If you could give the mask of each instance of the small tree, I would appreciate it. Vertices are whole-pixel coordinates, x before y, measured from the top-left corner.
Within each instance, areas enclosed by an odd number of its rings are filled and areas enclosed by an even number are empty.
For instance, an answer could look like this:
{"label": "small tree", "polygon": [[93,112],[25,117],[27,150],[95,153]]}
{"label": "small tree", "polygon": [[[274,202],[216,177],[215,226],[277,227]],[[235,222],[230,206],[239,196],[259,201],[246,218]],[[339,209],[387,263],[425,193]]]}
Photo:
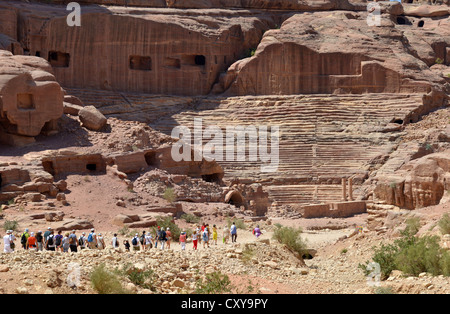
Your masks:
{"label": "small tree", "polygon": [[169,187],[165,190],[163,197],[166,200],[171,203],[172,203],[176,200],[177,196],[173,188]]}
{"label": "small tree", "polygon": [[118,276],[112,272],[108,271],[105,266],[105,264],[101,264],[92,271],[90,275],[90,279],[92,286],[97,293],[102,294],[126,294],[130,292],[124,289],[120,281]]}
{"label": "small tree", "polygon": [[439,227],[442,234],[450,234],[450,215],[447,213],[443,215],[438,224]]}
{"label": "small tree", "polygon": [[229,278],[226,274],[223,274],[219,271],[207,274],[205,280],[197,279],[195,293],[200,294],[210,294],[231,293],[231,282]]}

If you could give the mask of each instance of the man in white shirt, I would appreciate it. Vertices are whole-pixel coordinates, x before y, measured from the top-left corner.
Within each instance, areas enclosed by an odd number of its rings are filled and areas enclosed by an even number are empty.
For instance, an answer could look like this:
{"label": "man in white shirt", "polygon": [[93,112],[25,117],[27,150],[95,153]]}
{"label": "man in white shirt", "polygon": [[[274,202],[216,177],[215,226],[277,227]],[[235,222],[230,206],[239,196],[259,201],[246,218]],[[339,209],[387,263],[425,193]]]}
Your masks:
{"label": "man in white shirt", "polygon": [[7,253],[12,253],[14,250],[15,249],[11,248],[11,242],[12,244],[15,239],[15,235],[14,237],[13,232],[12,230],[7,230],[6,234],[3,238],[4,242],[4,252]]}

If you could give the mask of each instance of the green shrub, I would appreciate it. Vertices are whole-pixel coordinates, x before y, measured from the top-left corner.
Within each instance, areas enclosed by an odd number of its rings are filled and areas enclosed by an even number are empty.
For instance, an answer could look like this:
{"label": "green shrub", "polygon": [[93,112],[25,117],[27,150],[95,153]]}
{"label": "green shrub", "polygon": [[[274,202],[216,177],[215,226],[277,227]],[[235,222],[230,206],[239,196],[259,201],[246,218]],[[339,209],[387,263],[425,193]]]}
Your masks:
{"label": "green shrub", "polygon": [[239,229],[245,230],[247,227],[244,222],[244,220],[240,219],[233,219],[227,218],[227,222],[228,228],[230,228],[233,222],[234,222],[238,230]]}
{"label": "green shrub", "polygon": [[411,245],[406,246],[397,252],[395,259],[396,268],[406,274],[416,276],[423,272],[427,272],[436,276],[441,274],[440,262],[441,256],[441,249],[439,245],[439,238],[436,236],[423,236],[425,237],[417,238],[413,237],[414,241]]}
{"label": "green shrub", "polygon": [[181,230],[176,223],[173,222],[173,218],[171,217],[157,217],[156,223],[157,226],[152,227],[152,231],[155,235],[157,231],[157,227],[158,226],[162,229],[167,230],[167,228],[170,228],[170,231],[172,235],[172,241],[178,241],[181,233]]}
{"label": "green shrub", "polygon": [[12,221],[6,220],[4,223],[3,228],[5,231],[8,230],[17,231],[19,225],[17,221],[13,220]]}
{"label": "green shrub", "polygon": [[96,292],[100,294],[126,294],[131,293],[123,288],[118,276],[112,272],[111,272],[106,269],[104,264],[101,264],[92,271],[90,275],[90,280],[93,287]]}
{"label": "green shrub", "polygon": [[299,236],[302,232],[302,228],[296,228],[281,226],[279,223],[274,226],[276,227],[273,234],[273,238],[280,243],[285,245],[291,251],[295,253],[299,254],[300,257],[307,253],[307,243]]}
{"label": "green shrub", "polygon": [[119,273],[126,277],[134,284],[143,288],[147,289],[154,290],[155,275],[153,270],[141,270],[134,267],[131,263],[128,263],[124,265],[122,269]]}
{"label": "green shrub", "polygon": [[419,217],[411,217],[413,218],[408,218],[406,221],[406,227],[404,231],[402,232],[405,233],[406,235],[410,235],[412,236],[417,234],[420,229],[421,226]]}
{"label": "green shrub", "polygon": [[171,203],[173,203],[177,198],[177,196],[173,188],[169,187],[165,190],[163,197],[166,200]]}
{"label": "green shrub", "polygon": [[438,224],[439,227],[442,234],[450,234],[450,215],[447,213],[443,215]]}
{"label": "green shrub", "polygon": [[256,253],[252,247],[246,246],[242,253],[241,257],[240,257],[243,263],[250,263],[251,259],[255,256]]}
{"label": "green shrub", "polygon": [[[373,248],[375,252],[373,256],[372,261],[380,265],[381,275],[381,280],[384,280],[388,278],[392,271],[396,269],[395,260],[398,248],[394,245],[387,245],[383,244],[378,248]],[[367,261],[366,264],[360,264],[359,266],[364,272],[366,276],[369,275],[370,271],[368,271],[368,267],[369,261]]]}
{"label": "green shrub", "polygon": [[199,223],[200,221],[200,217],[197,216],[192,214],[183,214],[180,218],[184,220],[188,223]]}
{"label": "green shrub", "polygon": [[[402,238],[398,239],[392,244],[387,245],[383,244],[379,247],[374,249],[374,255],[372,260],[380,265],[381,275],[382,280],[387,279],[393,270],[399,270],[408,275],[417,276],[422,272],[426,272],[436,276],[440,274],[450,276],[450,254],[444,250],[439,246],[440,237],[434,236],[429,236],[417,237],[404,232]],[[368,261],[364,264],[358,266],[368,275],[367,267],[370,262]]]}
{"label": "green shrub", "polygon": [[210,294],[231,293],[231,282],[229,278],[226,274],[223,274],[219,271],[207,274],[205,280],[199,279],[197,280],[196,285],[195,294]]}
{"label": "green shrub", "polygon": [[436,58],[435,63],[437,64],[441,64],[445,61],[444,60],[440,58]]}

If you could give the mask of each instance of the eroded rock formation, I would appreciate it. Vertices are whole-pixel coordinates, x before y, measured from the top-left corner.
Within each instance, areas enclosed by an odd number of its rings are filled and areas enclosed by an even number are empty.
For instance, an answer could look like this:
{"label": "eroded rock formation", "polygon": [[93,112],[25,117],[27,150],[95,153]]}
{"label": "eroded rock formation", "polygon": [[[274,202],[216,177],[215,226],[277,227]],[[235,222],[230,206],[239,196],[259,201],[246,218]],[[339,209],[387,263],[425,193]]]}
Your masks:
{"label": "eroded rock formation", "polygon": [[48,131],[54,129],[53,124],[63,114],[63,91],[53,75],[50,65],[44,60],[36,57],[22,56],[13,56],[10,52],[4,51],[0,51],[0,135],[3,141],[15,144],[17,139],[27,141],[26,137],[33,137],[39,135],[44,128]]}

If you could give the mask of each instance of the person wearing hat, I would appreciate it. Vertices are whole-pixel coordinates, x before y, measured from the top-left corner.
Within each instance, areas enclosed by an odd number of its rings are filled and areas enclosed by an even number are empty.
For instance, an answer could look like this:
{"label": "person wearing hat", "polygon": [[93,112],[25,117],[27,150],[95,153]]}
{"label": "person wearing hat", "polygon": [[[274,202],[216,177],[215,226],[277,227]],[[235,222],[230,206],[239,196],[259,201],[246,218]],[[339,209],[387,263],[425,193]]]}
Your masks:
{"label": "person wearing hat", "polygon": [[136,233],[131,242],[133,243],[131,243],[133,247],[134,252],[135,251],[139,251],[140,249],[140,244],[139,237],[138,233]]}
{"label": "person wearing hat", "polygon": [[186,240],[187,236],[185,231],[182,231],[180,235],[179,241],[181,246],[181,249],[184,251],[186,247]]}
{"label": "person wearing hat", "polygon": [[90,233],[89,234],[87,240],[89,249],[96,249],[97,247],[97,235],[95,234],[95,230],[96,229],[92,228]]}
{"label": "person wearing hat", "polygon": [[21,238],[21,242],[23,249],[27,250],[27,241],[30,236],[29,231],[29,229],[25,229],[24,233],[22,233]]}
{"label": "person wearing hat", "polygon": [[80,248],[80,250],[82,250],[86,248],[86,242],[87,240],[85,231],[84,233],[83,231],[79,239],[78,240],[78,244]]}
{"label": "person wearing hat", "polygon": [[7,229],[6,234],[3,238],[4,248],[4,253],[12,253],[14,250],[14,243],[15,237],[12,230],[8,230]]}

